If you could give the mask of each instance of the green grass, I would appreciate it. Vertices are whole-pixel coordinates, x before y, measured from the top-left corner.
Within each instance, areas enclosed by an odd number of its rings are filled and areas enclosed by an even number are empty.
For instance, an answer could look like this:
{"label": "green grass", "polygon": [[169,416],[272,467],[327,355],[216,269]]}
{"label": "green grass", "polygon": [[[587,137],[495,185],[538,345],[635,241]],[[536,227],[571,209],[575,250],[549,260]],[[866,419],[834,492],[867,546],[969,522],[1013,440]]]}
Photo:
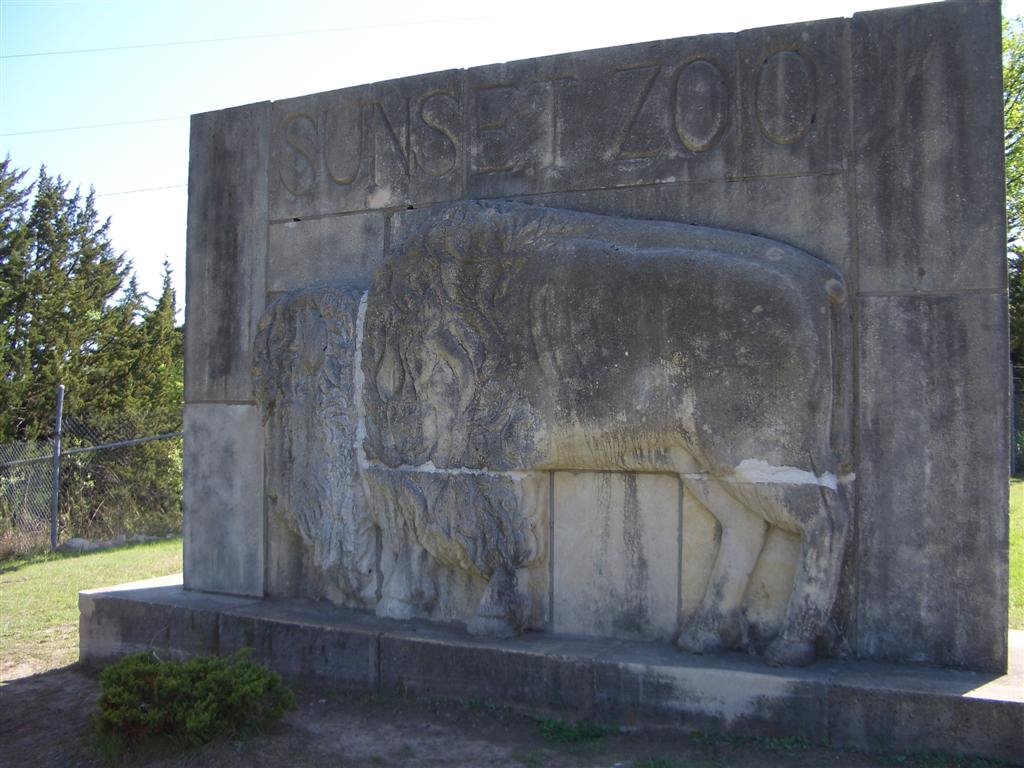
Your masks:
{"label": "green grass", "polygon": [[1009,555],[1009,626],[1014,629],[1024,629],[1024,480],[1013,479],[1010,484]]}
{"label": "green grass", "polygon": [[541,733],[544,739],[550,742],[573,745],[596,741],[611,733],[611,729],[596,723],[588,721],[571,722],[559,719],[545,719],[540,722]]}
{"label": "green grass", "polygon": [[180,572],[182,568],[182,543],[180,537],[163,541],[83,554],[48,554],[0,561],[0,679],[6,679],[12,670],[27,665],[34,671],[64,666],[76,661],[78,652],[78,591],[102,587]]}

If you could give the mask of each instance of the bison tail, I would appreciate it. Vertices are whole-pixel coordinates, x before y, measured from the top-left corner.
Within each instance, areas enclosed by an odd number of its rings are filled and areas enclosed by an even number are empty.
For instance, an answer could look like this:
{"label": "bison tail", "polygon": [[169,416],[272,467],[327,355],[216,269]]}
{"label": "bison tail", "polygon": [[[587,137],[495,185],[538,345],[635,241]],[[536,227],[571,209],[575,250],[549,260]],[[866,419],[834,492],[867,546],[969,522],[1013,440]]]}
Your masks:
{"label": "bison tail", "polygon": [[832,278],[825,283],[829,299],[830,327],[830,351],[832,374],[831,445],[837,461],[837,474],[840,479],[853,471],[852,432],[853,405],[852,401],[853,383],[853,350],[850,312],[845,285],[840,279]]}

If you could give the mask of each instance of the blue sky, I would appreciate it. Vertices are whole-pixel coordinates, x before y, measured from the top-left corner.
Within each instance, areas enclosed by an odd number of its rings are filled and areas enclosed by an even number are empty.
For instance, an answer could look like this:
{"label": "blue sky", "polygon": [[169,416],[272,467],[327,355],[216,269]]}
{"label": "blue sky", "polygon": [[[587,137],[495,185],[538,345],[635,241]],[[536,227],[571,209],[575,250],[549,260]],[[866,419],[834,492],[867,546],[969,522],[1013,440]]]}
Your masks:
{"label": "blue sky", "polygon": [[[83,188],[94,186],[101,215],[111,216],[114,245],[133,260],[143,290],[158,293],[163,259],[171,261],[180,307],[184,305],[184,287],[188,114],[263,100],[281,98],[418,73],[626,43],[852,14],[858,10],[905,4],[891,0],[820,0],[768,2],[657,2],[633,0],[611,15],[594,3],[418,1],[260,2],[255,0],[211,2],[0,0],[0,155],[9,154],[14,164],[35,174],[40,164]],[[1003,3],[1005,15],[1024,14],[1024,0]]]}

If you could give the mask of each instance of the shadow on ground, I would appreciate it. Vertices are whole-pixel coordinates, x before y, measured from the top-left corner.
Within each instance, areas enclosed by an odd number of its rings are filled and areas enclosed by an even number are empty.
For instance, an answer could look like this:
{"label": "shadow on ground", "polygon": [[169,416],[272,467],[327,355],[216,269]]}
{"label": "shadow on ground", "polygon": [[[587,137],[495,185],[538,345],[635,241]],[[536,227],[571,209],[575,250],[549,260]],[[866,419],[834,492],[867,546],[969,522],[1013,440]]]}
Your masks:
{"label": "shadow on ground", "polygon": [[[187,754],[139,756],[117,765],[204,768],[236,766],[264,766],[270,768],[440,766],[447,768],[512,767],[697,768],[770,768],[777,765],[798,768],[863,768],[900,765],[910,768],[994,768],[996,763],[928,757],[874,756],[819,747],[798,740],[692,735],[671,732],[603,731],[576,728],[555,716],[546,720],[510,710],[492,702],[455,702],[301,687],[297,689],[298,707],[274,730],[239,741],[225,740]],[[5,767],[105,766],[92,742],[91,721],[100,687],[97,673],[74,665],[4,682],[0,689],[0,742]]]}

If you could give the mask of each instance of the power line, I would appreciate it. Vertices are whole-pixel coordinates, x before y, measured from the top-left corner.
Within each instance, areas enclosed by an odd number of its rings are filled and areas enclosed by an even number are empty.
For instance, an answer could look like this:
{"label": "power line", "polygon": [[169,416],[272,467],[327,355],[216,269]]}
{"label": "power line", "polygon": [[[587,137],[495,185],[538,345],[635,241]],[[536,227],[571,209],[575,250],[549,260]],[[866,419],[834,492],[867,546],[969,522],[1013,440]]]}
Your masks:
{"label": "power line", "polygon": [[95,194],[94,197],[99,198],[104,197],[135,194],[163,190],[185,188],[188,184],[174,184],[170,185],[158,186],[111,192],[99,194]]}
{"label": "power line", "polygon": [[0,60],[65,55],[86,54],[130,50],[217,43],[296,36],[381,29],[472,21],[481,21],[505,18],[517,14],[503,14],[498,15],[452,18],[421,21],[397,22],[336,28],[318,29],[212,38],[203,38],[155,43],[103,47],[84,49],[72,49],[0,55]]}
{"label": "power line", "polygon": [[4,133],[0,134],[0,137],[7,137],[70,131],[102,128],[152,123],[187,120],[189,116],[181,116],[134,120],[104,123],[41,129]]}

